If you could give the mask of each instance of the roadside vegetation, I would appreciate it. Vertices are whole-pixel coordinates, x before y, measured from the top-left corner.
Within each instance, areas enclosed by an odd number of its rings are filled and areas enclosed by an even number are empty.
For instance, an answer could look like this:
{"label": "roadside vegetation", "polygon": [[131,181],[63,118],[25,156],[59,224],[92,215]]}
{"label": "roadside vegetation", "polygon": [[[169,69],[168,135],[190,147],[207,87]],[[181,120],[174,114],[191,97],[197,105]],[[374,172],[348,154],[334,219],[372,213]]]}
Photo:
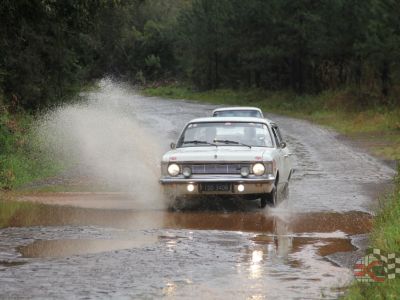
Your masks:
{"label": "roadside vegetation", "polygon": [[[370,236],[370,247],[382,249],[388,253],[395,253],[400,254],[400,230],[399,226],[400,214],[400,166],[398,169],[398,174],[395,180],[395,188],[393,192],[388,194],[381,202],[382,203],[382,207],[378,214],[374,219],[373,230]],[[400,279],[398,276],[396,279],[388,280],[382,283],[360,283],[356,282],[351,286],[349,291],[345,298],[350,300],[367,299],[399,299],[400,291]]]}
{"label": "roadside vegetation", "polygon": [[0,89],[4,92],[6,105],[12,103],[30,110],[45,108],[65,100],[81,83],[108,75],[134,83],[142,84],[162,80],[170,81],[176,79],[187,82],[198,90],[203,91],[223,89],[259,89],[263,91],[282,91],[294,94],[299,107],[306,98],[300,95],[323,95],[328,91],[352,90],[351,103],[342,102],[344,106],[367,108],[399,106],[400,92],[400,53],[397,48],[400,41],[400,24],[398,17],[400,2],[392,0],[362,0],[333,1],[249,0],[148,0],[102,1],[78,0],[64,1],[34,0],[30,1],[3,1],[0,6]]}
{"label": "roadside vegetation", "polygon": [[59,172],[62,167],[61,163],[51,160],[49,156],[45,154],[41,148],[38,140],[31,129],[34,122],[34,117],[21,111],[12,113],[0,102],[0,190],[11,190],[19,187],[25,184],[41,178],[46,178]]}
{"label": "roadside vegetation", "polygon": [[8,107],[2,104],[0,93],[0,228],[9,226],[19,219],[24,219],[23,224],[29,224],[30,220],[39,205],[32,203],[15,201],[10,191],[17,189],[28,183],[54,175],[58,173],[63,169],[63,165],[59,162],[52,159],[44,153],[37,138],[31,129],[34,122],[34,116],[23,111],[18,108]]}

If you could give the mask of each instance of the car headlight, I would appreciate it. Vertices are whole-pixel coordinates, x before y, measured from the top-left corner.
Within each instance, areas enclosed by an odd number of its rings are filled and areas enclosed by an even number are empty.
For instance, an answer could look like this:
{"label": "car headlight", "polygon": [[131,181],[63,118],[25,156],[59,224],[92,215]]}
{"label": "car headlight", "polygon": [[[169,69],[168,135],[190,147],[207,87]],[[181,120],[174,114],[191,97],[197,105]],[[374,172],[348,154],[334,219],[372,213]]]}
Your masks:
{"label": "car headlight", "polygon": [[253,173],[258,176],[260,176],[264,174],[265,172],[265,168],[263,164],[261,163],[256,163],[255,165],[254,163],[252,170],[253,168]]}
{"label": "car headlight", "polygon": [[182,174],[186,177],[190,177],[192,173],[192,171],[190,167],[184,167],[182,171]]}
{"label": "car headlight", "polygon": [[249,167],[243,167],[240,169],[240,173],[242,177],[246,177],[248,176],[250,172]]}
{"label": "car headlight", "polygon": [[174,163],[169,165],[167,171],[168,169],[168,174],[171,176],[177,176],[179,174],[180,170],[179,166],[176,164]]}

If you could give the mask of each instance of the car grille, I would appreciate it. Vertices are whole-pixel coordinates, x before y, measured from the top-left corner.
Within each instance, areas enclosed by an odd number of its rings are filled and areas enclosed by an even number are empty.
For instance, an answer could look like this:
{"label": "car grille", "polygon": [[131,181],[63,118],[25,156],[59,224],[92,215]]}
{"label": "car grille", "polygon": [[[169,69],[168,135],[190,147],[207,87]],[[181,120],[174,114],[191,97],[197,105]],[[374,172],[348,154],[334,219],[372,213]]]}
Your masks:
{"label": "car grille", "polygon": [[242,167],[250,167],[250,165],[248,164],[241,164],[236,163],[232,164],[198,164],[184,165],[190,167],[192,171],[192,174],[240,174],[240,171]]}

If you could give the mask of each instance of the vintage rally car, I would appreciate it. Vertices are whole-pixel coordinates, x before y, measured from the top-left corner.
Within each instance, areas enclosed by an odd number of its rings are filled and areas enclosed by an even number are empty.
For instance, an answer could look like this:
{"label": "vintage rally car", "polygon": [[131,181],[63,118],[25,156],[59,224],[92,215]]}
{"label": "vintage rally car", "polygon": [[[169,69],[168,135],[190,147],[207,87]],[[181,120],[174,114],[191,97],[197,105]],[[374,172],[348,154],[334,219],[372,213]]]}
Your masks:
{"label": "vintage rally car", "polygon": [[244,117],[211,117],[195,119],[189,122],[183,130],[176,144],[171,143],[171,150],[163,155],[161,165],[161,183],[167,196],[171,199],[178,197],[190,198],[190,196],[210,196],[208,195],[238,197],[248,199],[261,199],[261,207],[265,207],[269,203],[274,206],[277,202],[277,187],[287,187],[292,171],[291,154],[282,138],[278,126],[270,120],[258,118]]}
{"label": "vintage rally car", "polygon": [[212,112],[212,116],[215,117],[251,117],[264,118],[262,111],[259,108],[255,107],[223,107],[225,108],[220,108],[216,109]]}

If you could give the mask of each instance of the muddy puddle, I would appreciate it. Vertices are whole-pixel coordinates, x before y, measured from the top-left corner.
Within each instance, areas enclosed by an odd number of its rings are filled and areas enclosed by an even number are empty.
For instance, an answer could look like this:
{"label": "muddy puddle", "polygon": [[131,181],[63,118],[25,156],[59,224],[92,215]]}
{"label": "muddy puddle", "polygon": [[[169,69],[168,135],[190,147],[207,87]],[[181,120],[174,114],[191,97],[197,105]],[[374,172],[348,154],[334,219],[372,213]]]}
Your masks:
{"label": "muddy puddle", "polygon": [[[45,240],[38,240],[28,245],[16,247],[16,250],[25,258],[43,258],[66,257],[77,255],[89,254],[129,249],[148,246],[160,241],[172,246],[178,242],[184,237],[176,236],[169,236],[161,235],[152,237],[143,237],[133,240],[121,240],[111,239],[107,240],[101,239],[96,240],[86,239]],[[349,239],[339,238],[309,237],[303,237],[293,234],[291,235],[256,235],[248,239],[256,245],[268,247],[272,245],[279,254],[287,254],[298,251],[307,245],[315,245],[318,250],[317,254],[322,257],[339,252],[347,252],[356,250]],[[26,262],[10,262],[4,261],[2,266],[15,266]],[[216,244],[229,245],[232,241],[227,243],[219,242]]]}
{"label": "muddy puddle", "polygon": [[45,205],[30,214],[14,219],[11,225],[17,227],[26,226],[25,221],[29,220],[31,226],[75,225],[91,225],[131,229],[132,230],[164,228],[204,230],[214,230],[260,232],[274,233],[278,230],[287,233],[305,233],[314,234],[336,232],[342,232],[344,236],[370,232],[372,216],[367,213],[359,211],[351,211],[342,213],[336,212],[299,212],[293,211],[289,208],[268,208],[264,210],[259,209],[255,201],[238,201],[234,202],[227,200],[200,201],[176,211],[169,211],[163,208],[149,209],[133,209],[129,207],[140,207],[140,204],[136,204],[132,196],[120,194],[78,193],[62,193],[61,195],[53,194],[24,196],[20,199],[50,204],[50,203],[59,205]]}
{"label": "muddy puddle", "polygon": [[[226,231],[254,233],[254,235],[250,240],[256,244],[263,245],[273,244],[279,249],[280,240],[286,243],[290,240],[291,248],[283,251],[295,251],[305,245],[321,243],[318,248],[318,254],[324,256],[338,252],[354,251],[355,247],[351,245],[351,236],[364,234],[370,232],[372,215],[361,212],[350,212],[342,214],[333,212],[327,212],[292,214],[286,211],[274,210],[262,211],[255,209],[230,211],[194,209],[182,211],[150,210],[145,211],[117,209],[112,210],[54,206],[43,206],[40,211],[40,215],[31,226],[61,226],[65,225],[105,227],[131,231],[141,231],[158,229],[163,230],[183,230]],[[106,240],[91,240],[87,239],[73,240],[40,240],[17,249],[25,257],[53,257],[102,252],[145,246],[147,243],[162,239],[173,239],[167,235],[161,235],[155,238],[151,238],[141,235],[129,240],[114,239]],[[35,219],[31,215],[16,220]],[[16,222],[13,226],[25,225]]]}
{"label": "muddy puddle", "polygon": [[[291,298],[298,293],[319,299],[321,293],[327,297],[335,297],[344,292],[342,288],[352,280],[351,266],[346,260],[347,254],[356,250],[352,239],[369,233],[371,225],[371,215],[363,212],[325,212],[297,213],[281,208],[261,210],[253,203],[214,203],[206,208],[204,203],[192,205],[178,211],[168,211],[164,209],[126,209],[127,196],[106,194],[98,198],[98,208],[72,207],[68,195],[76,202],[80,195],[69,193],[54,197],[53,202],[63,205],[44,205],[34,213],[39,215],[15,219],[14,228],[0,231],[0,260],[5,261],[0,266],[1,274],[20,280],[29,286],[26,280],[31,271],[41,274],[35,282],[39,285],[46,278],[65,293],[63,278],[72,272],[76,280],[81,280],[93,296],[100,296],[95,292],[103,285],[114,285],[116,280],[125,282],[122,286],[118,282],[118,292],[105,291],[106,295],[129,295],[133,297],[144,297],[150,291],[154,297],[166,296],[185,298],[189,296],[219,298],[229,294],[234,298],[251,297],[262,298],[271,296]],[[81,194],[93,207],[98,193],[90,194]],[[101,201],[108,197],[107,203],[113,201],[113,209],[105,208]],[[16,220],[28,219],[32,222],[28,228]],[[0,280],[6,291],[15,285]],[[137,272],[136,267],[146,272],[147,281],[142,281],[143,274]],[[37,290],[32,296],[43,296],[43,290]],[[133,288],[126,281],[141,282]],[[333,261],[330,256],[340,253]],[[70,282],[71,286],[76,286],[75,282]],[[54,271],[58,276],[51,277]],[[119,272],[111,277],[112,272]]]}
{"label": "muddy puddle", "polygon": [[39,240],[25,246],[18,247],[17,249],[25,258],[52,257],[66,257],[74,255],[89,254],[120,250],[146,246],[156,242],[156,239],[143,236],[134,240],[117,240],[113,239],[107,240],[100,239],[96,240],[84,239],[50,240]]}
{"label": "muddy puddle", "polygon": [[[49,295],[67,297],[70,292],[66,286],[85,295],[85,291],[93,297],[108,296],[127,296],[140,298],[145,296],[178,298],[197,297],[224,298],[227,294],[234,298],[269,298],[272,294],[279,298],[295,298],[297,294],[316,298],[325,297],[336,297],[343,293],[343,289],[352,279],[351,265],[347,255],[357,250],[352,240],[368,233],[371,227],[371,214],[355,211],[343,213],[333,212],[320,212],[298,213],[282,207],[260,210],[255,203],[246,201],[234,203],[223,200],[211,203],[193,203],[177,211],[169,211],[161,208],[149,209],[137,209],[127,208],[133,201],[129,195],[105,193],[62,193],[64,194],[29,195],[31,201],[48,203],[52,201],[58,205],[42,205],[29,216],[22,216],[14,219],[13,228],[0,230],[0,270],[2,275],[0,296],[16,296],[30,293],[34,298]],[[51,287],[39,289],[31,285],[46,286],[47,281],[51,283]],[[81,207],[72,207],[71,203],[87,202]],[[104,286],[115,287],[119,288],[100,292]],[[31,282],[27,279],[34,274],[36,279]],[[29,228],[23,221],[30,220]],[[53,288],[60,293],[51,294]]]}
{"label": "muddy puddle", "polygon": [[[328,298],[335,297],[340,294],[340,288],[349,283],[352,277],[350,270],[333,264],[325,256],[338,251],[350,251],[354,249],[348,236],[340,231],[325,233],[298,233],[288,232],[286,226],[275,225],[275,229],[270,228],[272,232],[257,233],[241,231],[227,231],[219,229],[183,229],[165,228],[144,230],[79,226],[62,226],[21,228],[17,230],[6,230],[1,232],[0,255],[5,255],[4,244],[15,245],[15,254],[9,253],[10,266],[0,266],[1,276],[1,296],[15,296],[27,293],[34,298],[39,297],[45,294],[65,298],[73,289],[79,299],[88,292],[94,298],[102,296],[109,297],[129,296],[136,298],[148,297],[149,293],[152,297],[193,298],[223,298],[227,296],[235,298],[296,298],[295,295],[306,295],[310,298],[320,298],[321,294]],[[120,240],[121,236],[132,235],[130,239]],[[24,261],[19,265],[15,265],[19,261]]]}

